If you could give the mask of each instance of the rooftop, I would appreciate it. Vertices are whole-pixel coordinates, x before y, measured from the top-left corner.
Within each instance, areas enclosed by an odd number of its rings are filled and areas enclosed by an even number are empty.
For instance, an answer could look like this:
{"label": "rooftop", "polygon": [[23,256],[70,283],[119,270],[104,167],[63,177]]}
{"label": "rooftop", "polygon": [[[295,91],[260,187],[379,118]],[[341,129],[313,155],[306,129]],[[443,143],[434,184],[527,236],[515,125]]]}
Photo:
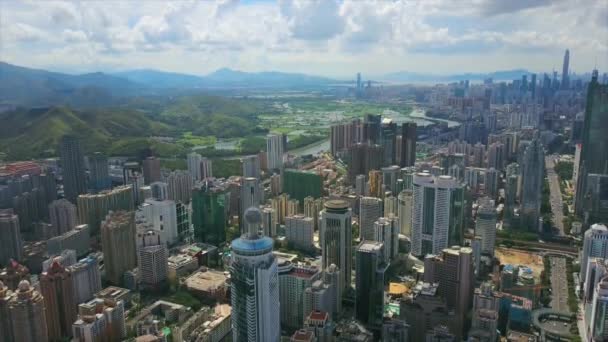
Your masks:
{"label": "rooftop", "polygon": [[187,288],[206,292],[211,290],[212,291],[225,286],[228,279],[228,275],[224,272],[219,271],[210,269],[205,269],[207,270],[202,270],[191,275],[185,280],[185,284]]}

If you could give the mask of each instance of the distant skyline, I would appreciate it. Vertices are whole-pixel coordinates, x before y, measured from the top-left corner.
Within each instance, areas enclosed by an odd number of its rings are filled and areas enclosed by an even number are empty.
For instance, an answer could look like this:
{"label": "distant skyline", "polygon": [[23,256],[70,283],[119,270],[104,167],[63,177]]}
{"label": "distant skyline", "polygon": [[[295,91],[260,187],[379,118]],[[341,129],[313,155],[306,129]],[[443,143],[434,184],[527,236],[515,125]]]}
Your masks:
{"label": "distant skyline", "polygon": [[239,1],[226,0],[218,2],[194,1],[163,2],[109,1],[58,2],[52,1],[26,2],[0,1],[0,60],[23,66],[73,73],[97,71],[109,72],[146,68],[199,75],[204,75],[224,67],[246,71],[271,71],[294,72],[340,78],[351,77],[357,72],[370,77],[400,71],[440,74],[479,72],[525,68],[532,71],[561,71],[564,51],[570,49],[570,72],[587,73],[596,67],[602,72],[608,71],[608,6],[604,0],[503,0],[355,1]]}

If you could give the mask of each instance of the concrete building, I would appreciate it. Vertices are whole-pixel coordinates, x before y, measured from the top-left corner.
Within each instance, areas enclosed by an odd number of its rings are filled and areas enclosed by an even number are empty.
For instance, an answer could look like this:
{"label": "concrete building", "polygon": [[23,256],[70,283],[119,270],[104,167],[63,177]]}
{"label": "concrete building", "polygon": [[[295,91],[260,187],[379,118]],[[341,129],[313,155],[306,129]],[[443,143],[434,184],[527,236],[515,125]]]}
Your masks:
{"label": "concrete building", "polygon": [[355,316],[357,320],[375,329],[381,329],[384,312],[384,277],[389,264],[385,263],[383,243],[374,241],[364,241],[359,244],[356,253],[356,285],[355,308]]}
{"label": "concrete building", "polygon": [[320,311],[328,313],[333,320],[337,320],[342,310],[342,295],[343,287],[341,284],[341,278],[340,271],[336,265],[332,264],[323,271],[321,278],[316,280],[304,291],[303,308],[303,313],[304,317],[313,312]]}
{"label": "concrete building", "polygon": [[383,217],[390,217],[397,218],[398,210],[398,201],[397,197],[391,195],[384,198],[384,199]]}
{"label": "concrete building", "polygon": [[74,204],[79,195],[87,192],[86,179],[86,173],[83,154],[80,142],[75,136],[63,136],[61,139],[59,148],[61,165],[62,165],[63,186],[65,198]]}
{"label": "concrete building", "polygon": [[416,148],[417,134],[416,130],[417,126],[416,123],[410,122],[408,123],[403,123],[401,128],[401,132],[400,165],[401,167],[414,166],[416,158]]}
{"label": "concrete building", "polygon": [[355,176],[355,187],[354,185],[356,195],[361,196],[366,196],[368,192],[366,180],[366,176],[362,174]]}
{"label": "concrete building", "polygon": [[22,246],[23,242],[21,236],[19,221],[19,217],[14,213],[12,209],[0,209],[0,265],[6,266],[11,259],[16,260],[23,260],[23,248]]}
{"label": "concrete building", "polygon": [[[0,320],[7,318],[10,322],[10,329],[13,341],[26,342],[45,342],[49,341],[49,331],[47,324],[45,301],[43,297],[29,282],[24,280],[20,282],[17,289],[14,293],[10,294],[0,284],[0,307],[3,311]],[[4,315],[4,310],[8,311],[8,315]],[[10,335],[3,335],[3,337],[10,337]],[[9,342],[12,339],[8,338]]]}
{"label": "concrete building", "polygon": [[327,312],[317,311],[313,311],[306,316],[304,324],[304,329],[313,332],[318,342],[332,342],[333,338],[334,324],[332,324],[329,314]]}
{"label": "concrete building", "polygon": [[323,198],[314,199],[313,197],[305,197],[304,200],[304,216],[312,218],[313,221],[314,231],[318,231],[319,227],[319,215],[323,208]]}
{"label": "concrete building", "polygon": [[90,246],[90,229],[87,223],[76,226],[74,229],[63,234],[47,240],[47,251],[49,255],[55,255],[60,253],[64,250],[75,250],[77,257],[84,256],[89,252]]}
{"label": "concrete building", "polygon": [[230,200],[230,194],[223,186],[215,186],[210,182],[205,182],[195,186],[192,190],[192,224],[194,228],[194,238],[198,241],[218,245],[226,240],[227,215],[228,207]]}
{"label": "concrete building", "polygon": [[385,187],[383,183],[383,175],[381,171],[377,170],[370,170],[368,175],[369,183],[368,189],[369,191],[369,196],[377,198],[383,198],[385,193]]}
{"label": "concrete building", "polygon": [[410,327],[405,321],[397,319],[392,319],[388,320],[385,320],[382,325],[382,342],[397,342],[408,341]]}
{"label": "concrete building", "polygon": [[521,207],[521,224],[527,229],[531,231],[539,231],[539,224],[542,190],[544,175],[544,151],[541,143],[538,139],[534,139],[527,147],[524,152],[521,165],[522,169]]}
{"label": "concrete building", "polygon": [[583,247],[580,256],[581,261],[580,278],[582,280],[586,279],[586,273],[588,266],[588,261],[592,258],[601,258],[605,259],[608,258],[608,228],[603,224],[594,224],[584,233],[583,242]]}
{"label": "concrete building", "polygon": [[351,287],[352,251],[352,217],[351,210],[347,202],[342,200],[330,200],[325,202],[324,209],[321,213],[321,217],[320,240],[322,252],[322,266],[325,271],[331,264],[335,264],[340,270],[341,284],[343,290]]}
{"label": "concrete building", "polygon": [[160,159],[153,156],[150,156],[143,160],[143,167],[144,185],[148,185],[152,183],[161,181],[161,176]]}
{"label": "concrete building", "polygon": [[384,167],[381,169],[382,175],[382,183],[385,189],[391,191],[392,194],[395,195],[397,194],[397,180],[399,177],[400,171],[400,167],[396,165]]}
{"label": "concrete building", "polygon": [[272,252],[273,246],[272,239],[257,235],[262,218],[259,209],[252,207],[245,212],[244,217],[247,222],[248,232],[232,242],[232,262],[230,267],[233,338],[234,341],[261,341],[278,342],[280,338],[280,330],[279,281],[277,261]]}
{"label": "concrete building", "polygon": [[101,225],[101,236],[102,248],[104,256],[104,262],[107,280],[113,284],[117,285],[122,283],[123,275],[126,271],[131,270],[137,266],[136,235],[136,230],[133,212],[118,211],[109,213]]}
{"label": "concrete building", "polygon": [[186,204],[190,202],[192,188],[194,184],[193,179],[191,174],[185,171],[173,171],[166,177],[167,189],[167,199]]}
{"label": "concrete building", "polygon": [[180,238],[177,225],[177,216],[176,203],[171,200],[160,200],[148,199],[141,205],[140,209],[146,222],[150,224],[152,228],[160,233],[161,239],[164,244],[172,245],[178,242]]}
{"label": "concrete building", "polygon": [[74,293],[75,303],[82,303],[93,298],[95,294],[100,291],[102,286],[98,260],[96,257],[89,256],[68,267],[71,273],[74,289]]}
{"label": "concrete building", "polygon": [[359,202],[360,206],[359,213],[359,222],[360,240],[374,240],[374,224],[379,218],[383,216],[382,204],[383,204],[382,200],[378,198],[372,197],[362,197]]}
{"label": "concrete building", "polygon": [[194,182],[202,180],[201,168],[201,164],[202,158],[200,154],[194,152],[187,154],[187,167],[188,171]]}
{"label": "concrete building", "polygon": [[73,338],[79,341],[84,342],[111,341],[118,341],[124,339],[126,336],[125,317],[124,312],[125,310],[123,301],[106,300],[98,298],[94,298],[78,306],[78,318],[72,325]]}
{"label": "concrete building", "polygon": [[157,231],[150,230],[137,233],[138,273],[139,283],[141,287],[148,289],[160,289],[166,281],[168,277],[168,251],[166,246],[162,241],[161,234]]}
{"label": "concrete building", "polygon": [[60,199],[54,201],[49,204],[49,214],[50,222],[52,226],[53,230],[52,236],[56,236],[61,235],[67,232],[72,230],[76,227],[77,223],[77,213],[76,206],[67,200],[65,199]]}
{"label": "concrete building", "polygon": [[494,206],[494,201],[487,197],[483,197],[480,201],[477,211],[477,215],[475,227],[475,235],[481,237],[481,253],[494,257],[494,253],[496,237],[496,231],[497,217],[496,210]]}
{"label": "concrete building", "polygon": [[53,340],[57,340],[71,337],[72,331],[71,326],[76,317],[76,296],[71,271],[62,266],[58,262],[54,262],[47,272],[43,272],[40,277],[40,286],[42,295],[44,298],[46,319],[49,339]]}
{"label": "concrete building", "polygon": [[412,254],[416,256],[423,256],[429,254],[439,254],[443,249],[453,245],[460,245],[463,239],[464,231],[464,210],[465,204],[463,187],[452,176],[444,176],[434,177],[428,173],[423,172],[414,175],[413,205],[411,247]]}
{"label": "concrete building", "polygon": [[384,259],[384,263],[388,265],[398,254],[399,240],[399,228],[395,219],[393,218],[388,218],[380,217],[374,224],[374,241],[377,241],[383,243],[384,252],[383,253]]}
{"label": "concrete building", "polygon": [[100,224],[107,214],[111,211],[123,210],[130,211],[134,210],[133,191],[132,186],[120,186],[108,191],[103,191],[97,194],[85,194],[78,196],[77,205],[79,224],[88,224],[92,235],[99,233]]}
{"label": "concrete building", "polygon": [[280,308],[280,320],[282,328],[295,329],[302,327],[305,318],[304,313],[305,291],[312,286],[313,282],[317,281],[321,277],[321,273],[318,268],[305,266],[295,265],[288,261],[278,264],[279,270]]}
{"label": "concrete building", "polygon": [[323,188],[323,179],[319,174],[312,172],[293,169],[286,169],[282,174],[283,179],[282,186],[283,184],[282,190],[290,196],[290,198],[303,202],[306,197],[320,198],[322,196]]}
{"label": "concrete building", "polygon": [[269,170],[281,170],[283,167],[283,158],[284,150],[283,135],[271,134],[266,137],[267,147],[267,166]]}
{"label": "concrete building", "polygon": [[399,193],[398,197],[398,201],[397,214],[400,234],[407,236],[405,237],[411,238],[412,217],[413,209],[413,192],[409,189],[405,189]]}
{"label": "concrete building", "polygon": [[111,188],[112,180],[109,174],[109,167],[108,160],[107,156],[100,152],[96,152],[88,156],[89,172],[89,181],[88,186],[93,192],[97,192]]}
{"label": "concrete building", "polygon": [[241,159],[242,165],[242,176],[246,178],[251,177],[261,179],[261,173],[260,160],[258,155],[252,155],[250,156],[246,156]]}
{"label": "concrete building", "polygon": [[608,277],[604,277],[596,286],[592,306],[591,317],[587,331],[587,335],[594,341],[603,341],[608,339]]}
{"label": "concrete building", "polygon": [[[241,183],[240,206],[241,210],[240,211],[241,214],[239,218],[241,223],[241,232],[244,233],[250,229],[246,225],[246,220],[244,220],[244,214],[247,209],[251,207],[258,208],[263,200],[263,195],[261,187],[258,178],[241,178]],[[279,223],[283,223],[282,221]]]}
{"label": "concrete building", "polygon": [[[592,301],[594,297],[596,286],[600,281],[603,278],[608,274],[608,260],[601,258],[592,257],[588,259],[585,279],[581,279],[583,285],[581,289],[583,296],[584,303],[588,303]],[[2,280],[2,277],[0,273],[0,280]]]}
{"label": "concrete building", "polygon": [[213,177],[212,168],[212,160],[209,159],[205,157],[204,156],[201,160],[200,164],[201,172],[201,176],[202,180],[208,179]]}
{"label": "concrete building", "polygon": [[312,250],[314,247],[313,240],[314,228],[313,219],[302,215],[295,215],[297,216],[285,217],[285,235],[288,243],[293,244],[294,247],[306,250]]}
{"label": "concrete building", "polygon": [[188,291],[198,297],[207,300],[225,301],[227,298],[229,282],[229,278],[225,272],[220,271],[203,267],[201,266],[200,271],[194,273],[185,279],[184,283]]}

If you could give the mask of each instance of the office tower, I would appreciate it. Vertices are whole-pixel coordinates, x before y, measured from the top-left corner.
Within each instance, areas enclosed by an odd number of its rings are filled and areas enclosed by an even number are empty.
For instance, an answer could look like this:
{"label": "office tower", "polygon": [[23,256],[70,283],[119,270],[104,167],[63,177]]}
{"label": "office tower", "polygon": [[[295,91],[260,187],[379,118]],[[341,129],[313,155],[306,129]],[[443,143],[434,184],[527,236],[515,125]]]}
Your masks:
{"label": "office tower", "polygon": [[54,262],[47,272],[42,273],[40,279],[40,286],[46,309],[46,318],[48,329],[48,335],[51,340],[57,340],[66,338],[71,336],[71,326],[76,318],[76,306],[77,306],[73,281],[71,271],[67,269],[57,262]]}
{"label": "office tower", "polygon": [[411,237],[412,220],[413,208],[413,190],[406,189],[399,193],[398,198],[398,209],[397,214],[400,234],[404,235],[409,238]]}
{"label": "office tower", "polygon": [[390,195],[392,196],[385,197],[384,199],[384,203],[383,216],[385,217],[389,217],[396,218],[397,216],[398,208],[398,202],[397,197]]}
{"label": "office tower", "polygon": [[167,177],[166,181],[167,185],[167,198],[174,201],[183,203],[185,204],[190,202],[191,197],[191,193],[193,185],[193,179],[190,173],[183,171],[172,171]]}
{"label": "office tower", "polygon": [[342,294],[341,275],[340,271],[335,264],[332,264],[324,270],[321,278],[313,282],[304,292],[303,312],[305,317],[311,313],[317,311],[326,312],[331,316],[333,320],[337,320],[342,310]]}
{"label": "office tower", "polygon": [[188,171],[192,178],[194,182],[198,181],[202,179],[201,170],[201,164],[202,158],[200,154],[194,152],[187,154],[187,167]]}
{"label": "office tower", "polygon": [[101,238],[106,276],[107,280],[114,285],[118,285],[122,283],[123,275],[126,271],[131,270],[137,265],[137,258],[135,241],[136,231],[134,216],[134,212],[121,211],[111,212],[105,218],[101,225]]}
{"label": "office tower", "polygon": [[138,276],[140,284],[143,288],[150,289],[159,289],[167,279],[168,269],[167,259],[169,254],[165,244],[161,241],[161,236],[158,231],[149,230],[147,231],[138,232],[137,236],[138,270]]}
{"label": "office tower", "polygon": [[125,309],[125,303],[122,299],[106,298],[95,298],[83,303],[78,306],[78,314],[79,318],[73,323],[72,328],[73,334],[75,339],[81,338],[79,341],[122,341],[126,336],[125,317],[124,313]]}
{"label": "office tower", "polygon": [[384,188],[383,181],[382,172],[378,170],[370,170],[369,173],[369,196],[379,198],[384,198]]}
{"label": "office tower", "polygon": [[143,160],[143,166],[144,184],[148,185],[154,182],[162,181],[161,180],[160,159],[153,156],[150,156]]}
{"label": "office tower", "polygon": [[297,216],[285,217],[285,235],[288,243],[299,249],[311,250],[314,249],[313,238],[314,229],[313,220],[311,217],[306,217],[302,215],[295,215]]}
{"label": "office tower", "polygon": [[8,265],[10,259],[18,260],[22,260],[23,258],[22,242],[19,223],[19,217],[13,213],[13,209],[0,209],[0,265]]}
{"label": "office tower", "polygon": [[312,218],[313,222],[314,231],[316,231],[320,228],[318,226],[319,214],[322,209],[323,210],[323,198],[314,199],[313,197],[305,197],[304,200],[304,216]]}
{"label": "office tower", "polygon": [[347,201],[339,200],[330,200],[325,202],[324,209],[321,213],[320,239],[322,252],[322,266],[325,271],[331,264],[335,264],[340,270],[340,284],[342,289],[346,289],[350,288],[351,282],[352,256],[352,214]]}
{"label": "office tower", "polygon": [[584,233],[583,242],[583,246],[580,257],[581,261],[580,274],[580,279],[582,280],[586,279],[586,272],[588,267],[588,263],[591,258],[608,258],[608,228],[602,224],[594,224]]}
{"label": "office tower", "polygon": [[322,196],[322,191],[323,181],[320,175],[312,172],[292,169],[286,169],[283,174],[283,192],[287,193],[292,198],[302,202],[304,198],[310,196],[314,198],[318,198]]}
{"label": "office tower", "polygon": [[226,214],[227,194],[224,188],[213,186],[212,183],[206,182],[196,186],[192,189],[192,222],[194,229],[195,240],[218,245],[226,241],[225,233],[227,220]]}
{"label": "office tower", "polygon": [[49,212],[50,222],[52,226],[53,230],[53,236],[61,235],[69,231],[74,229],[77,223],[77,213],[76,206],[70,202],[65,199],[60,199],[52,202],[49,206]]}
{"label": "office tower", "polygon": [[396,257],[398,253],[399,237],[399,228],[395,218],[390,218],[380,217],[374,224],[374,241],[377,241],[383,243],[384,249],[384,253],[383,253],[385,262],[387,265]]}
{"label": "office tower", "polygon": [[83,154],[79,140],[73,136],[63,136],[60,143],[60,157],[62,169],[64,194],[65,198],[75,204],[78,195],[86,193],[87,189],[86,184],[86,174]]}
{"label": "office tower", "polygon": [[467,314],[470,308],[474,287],[473,252],[471,248],[465,247],[454,247],[444,249],[440,256],[431,255],[427,255],[424,261],[424,281],[430,283],[439,283],[438,291],[445,298],[448,307],[454,309],[456,313],[457,331],[453,331],[459,336],[462,336]]}
{"label": "office tower", "polygon": [[232,242],[232,262],[230,267],[231,283],[232,325],[233,341],[261,341],[278,342],[280,338],[280,319],[278,266],[277,261],[272,252],[273,248],[273,239],[258,235],[259,228],[262,218],[259,209],[252,207],[245,212],[244,218],[247,222],[245,226],[249,228],[242,236]]}
{"label": "office tower", "polygon": [[544,150],[539,140],[535,139],[529,144],[524,153],[522,160],[522,183],[521,206],[521,211],[522,225],[529,230],[538,232],[542,191],[542,186],[544,178]]}
{"label": "office tower", "polygon": [[437,254],[449,246],[462,244],[464,229],[464,194],[463,187],[451,176],[432,177],[429,173],[423,172],[415,175],[414,179],[411,244],[411,253],[416,256],[423,256],[427,254]]}
{"label": "office tower", "polygon": [[382,183],[386,189],[391,191],[393,194],[397,194],[397,179],[399,178],[400,168],[396,164],[391,166],[384,167],[381,169],[382,173]]}
{"label": "office tower", "polygon": [[[263,195],[261,187],[258,179],[250,177],[248,178],[241,178],[240,209],[240,215],[239,220],[241,224],[241,232],[246,232],[250,229],[246,226],[247,222],[244,219],[244,214],[247,209],[251,207],[259,207],[263,200]],[[282,224],[282,221],[276,221]]]}
{"label": "office tower", "polygon": [[111,179],[109,175],[108,159],[102,152],[96,152],[88,157],[89,165],[89,188],[96,192],[103,190],[110,189],[111,187]]}
{"label": "office tower", "polygon": [[361,197],[360,200],[359,218],[359,222],[360,240],[374,240],[374,222],[383,216],[382,204],[382,200],[378,198],[372,197]]}
{"label": "office tower", "polygon": [[357,175],[367,175],[372,170],[379,170],[382,165],[383,148],[379,145],[372,145],[365,143],[358,143],[353,145],[349,149],[350,160],[348,170],[349,182],[353,183]]}
{"label": "office tower", "polygon": [[498,189],[499,173],[495,168],[490,168],[485,170],[484,175],[484,182],[485,192],[486,196],[493,198],[497,198],[498,194]]}
{"label": "office tower", "polygon": [[[43,297],[28,281],[25,280],[20,282],[17,290],[10,297],[8,301],[8,317],[10,320],[10,327],[14,341],[25,342],[45,342],[49,341],[49,332],[46,315],[48,308],[45,308],[45,303],[49,303]],[[0,304],[2,300],[0,297]]]}
{"label": "office tower", "polygon": [[251,177],[261,179],[261,174],[260,159],[258,155],[252,155],[250,156],[246,156],[241,159],[242,165],[242,176],[246,178]]}
{"label": "office tower", "polygon": [[[586,193],[579,189],[587,189],[588,174],[608,174],[608,136],[605,131],[605,127],[608,127],[608,84],[601,85],[598,82],[596,69],[588,86],[583,130],[582,135],[583,139],[581,148],[579,165],[574,168],[578,170],[578,178],[576,188],[576,199],[575,203],[576,213],[579,217],[584,217],[584,208],[589,204],[585,202]],[[602,220],[608,220],[608,214],[604,213]],[[593,220],[585,223],[588,224],[594,223]]]}
{"label": "office tower", "polygon": [[77,225],[74,230],[69,231],[63,234],[47,240],[47,251],[49,255],[58,254],[67,249],[75,250],[77,256],[82,256],[88,253],[90,245],[90,227],[86,224],[81,225]]}
{"label": "office tower", "polygon": [[93,298],[95,294],[101,290],[101,279],[98,261],[96,257],[89,256],[68,267],[71,272],[74,288],[74,293],[75,303],[83,303]]}
{"label": "office tower", "polygon": [[78,219],[80,224],[88,224],[91,230],[91,234],[95,235],[99,231],[100,223],[110,211],[122,210],[131,211],[134,209],[133,196],[133,188],[130,186],[120,186],[108,191],[103,191],[97,194],[84,194],[79,196],[77,201]]}
{"label": "office tower", "polygon": [[414,166],[416,158],[416,147],[417,135],[416,130],[417,126],[416,123],[403,123],[401,129],[401,152],[400,165],[401,167]]}
{"label": "office tower", "polygon": [[283,147],[283,136],[281,135],[271,134],[267,136],[267,161],[269,170],[281,170],[283,167],[283,155],[284,151]]}
{"label": "office tower", "polygon": [[366,176],[364,175],[357,175],[355,178],[355,194],[359,196],[365,196],[367,191]]}
{"label": "office tower", "polygon": [[497,217],[496,210],[494,206],[494,201],[487,197],[481,198],[477,213],[477,217],[475,227],[475,235],[481,237],[481,252],[487,255],[494,256],[495,243],[496,239],[496,231]]}
{"label": "office tower", "polygon": [[23,280],[29,280],[30,276],[29,269],[26,267],[20,264],[15,260],[11,260],[8,264],[4,269],[0,269],[0,280],[9,290],[13,291],[17,289],[19,283]]}
{"label": "office tower", "polygon": [[570,88],[569,69],[569,51],[568,48],[565,52],[563,62],[562,74],[561,83],[561,88],[562,90],[566,90]]}
{"label": "office tower", "polygon": [[141,205],[140,210],[146,222],[150,224],[154,229],[160,233],[163,243],[171,245],[179,241],[179,235],[177,225],[177,215],[176,202],[169,200],[158,200],[148,199]]}
{"label": "office tower", "polygon": [[592,306],[591,317],[587,332],[587,333],[591,340],[596,341],[603,341],[608,339],[608,277],[604,277],[596,286]]}
{"label": "office tower", "polygon": [[295,329],[301,328],[304,321],[304,293],[306,289],[311,287],[313,283],[321,277],[321,273],[317,267],[313,266],[305,266],[295,265],[288,261],[283,262],[285,263],[279,264],[279,269],[280,309],[280,322],[282,328]]}
{"label": "office tower", "polygon": [[383,246],[382,242],[370,241],[364,241],[359,244],[356,253],[356,285],[355,308],[355,316],[357,320],[367,325],[377,329],[381,327],[384,313],[384,277],[388,264],[385,262]]}
{"label": "office tower", "polygon": [[390,119],[383,119],[380,132],[379,144],[383,147],[383,165],[391,165],[395,164],[395,147],[397,131],[397,124]]}
{"label": "office tower", "polygon": [[200,164],[201,172],[201,176],[202,180],[213,177],[212,168],[212,160],[209,159],[205,157],[204,156],[201,160]]}

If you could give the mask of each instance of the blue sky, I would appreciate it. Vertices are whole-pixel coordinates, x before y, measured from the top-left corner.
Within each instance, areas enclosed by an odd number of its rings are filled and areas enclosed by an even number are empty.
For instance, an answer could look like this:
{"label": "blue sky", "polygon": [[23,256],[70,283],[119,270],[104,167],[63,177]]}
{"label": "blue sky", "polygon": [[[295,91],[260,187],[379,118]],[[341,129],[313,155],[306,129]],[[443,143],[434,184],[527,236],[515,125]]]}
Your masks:
{"label": "blue sky", "polygon": [[248,71],[273,70],[342,77],[349,76],[359,71],[370,76],[399,71],[443,73],[481,72],[519,68],[541,71],[560,70],[564,51],[568,47],[571,52],[571,71],[588,72],[596,66],[602,71],[608,70],[608,0],[480,0],[336,1],[332,0],[256,1],[180,1],[174,2],[138,1],[88,1],[80,2],[38,1],[34,2],[0,1],[0,60],[26,66],[73,72],[106,71],[147,68],[196,74],[205,74],[224,67]]}

